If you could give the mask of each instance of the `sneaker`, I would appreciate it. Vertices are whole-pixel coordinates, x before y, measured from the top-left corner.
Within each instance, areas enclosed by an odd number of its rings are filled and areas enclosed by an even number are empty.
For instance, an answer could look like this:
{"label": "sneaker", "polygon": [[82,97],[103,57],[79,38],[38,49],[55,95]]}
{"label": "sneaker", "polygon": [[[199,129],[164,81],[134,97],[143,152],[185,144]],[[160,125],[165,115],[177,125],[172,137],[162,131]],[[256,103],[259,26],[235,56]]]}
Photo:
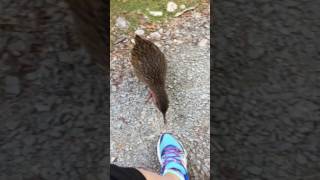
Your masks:
{"label": "sneaker", "polygon": [[160,174],[163,175],[170,173],[177,175],[180,179],[181,180],[189,180],[189,177],[187,169],[187,153],[180,142],[170,134],[169,133],[165,133],[160,136],[157,147],[158,160],[159,158],[159,162],[160,160],[161,168]]}

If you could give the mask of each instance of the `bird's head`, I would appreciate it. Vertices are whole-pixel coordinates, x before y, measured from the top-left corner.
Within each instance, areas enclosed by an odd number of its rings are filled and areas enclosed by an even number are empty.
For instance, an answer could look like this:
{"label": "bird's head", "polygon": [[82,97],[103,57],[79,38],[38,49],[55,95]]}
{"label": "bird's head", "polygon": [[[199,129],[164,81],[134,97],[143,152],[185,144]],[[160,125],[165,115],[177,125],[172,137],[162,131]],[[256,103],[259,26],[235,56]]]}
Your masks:
{"label": "bird's head", "polygon": [[154,96],[155,104],[157,107],[161,112],[163,116],[165,124],[166,122],[166,113],[168,109],[169,103],[168,97],[165,91],[164,90],[162,91],[155,92],[155,98]]}

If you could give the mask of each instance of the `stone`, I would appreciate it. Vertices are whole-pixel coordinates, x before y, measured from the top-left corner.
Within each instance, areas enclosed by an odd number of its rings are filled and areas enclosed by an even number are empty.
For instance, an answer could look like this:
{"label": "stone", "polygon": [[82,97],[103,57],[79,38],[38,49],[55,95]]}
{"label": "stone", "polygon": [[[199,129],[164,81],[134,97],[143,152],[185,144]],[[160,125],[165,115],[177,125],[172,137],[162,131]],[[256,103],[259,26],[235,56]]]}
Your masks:
{"label": "stone", "polygon": [[37,111],[42,112],[48,111],[52,108],[48,105],[44,105],[46,104],[37,103],[39,104],[35,104],[35,107]]}
{"label": "stone", "polygon": [[209,42],[207,39],[203,39],[198,42],[198,46],[202,47],[206,47]]}
{"label": "stone", "polygon": [[161,11],[149,11],[149,14],[156,17],[161,16],[163,16],[163,12]]}
{"label": "stone", "polygon": [[127,20],[123,17],[118,17],[116,20],[116,26],[121,29],[127,29],[129,26],[129,24]]}
{"label": "stone", "polygon": [[16,40],[18,41],[15,41],[9,44],[8,47],[9,51],[14,55],[20,55],[23,50],[24,52],[27,48],[25,42],[21,40]]}
{"label": "stone", "polygon": [[301,154],[298,154],[296,160],[298,163],[302,164],[306,164],[308,162],[306,158],[306,157]]}
{"label": "stone", "polygon": [[150,38],[156,40],[160,40],[161,36],[159,32],[153,32],[150,34]]}
{"label": "stone", "polygon": [[19,122],[17,121],[11,120],[6,123],[6,127],[10,130],[14,130],[15,129],[19,126]]}
{"label": "stone", "polygon": [[33,72],[26,74],[25,78],[28,80],[34,80],[38,78],[38,73],[36,72]]}
{"label": "stone", "polygon": [[5,37],[0,38],[0,50],[1,52],[3,48],[7,45],[8,37],[4,36]]}
{"label": "stone", "polygon": [[254,166],[251,166],[246,169],[251,173],[256,175],[260,175],[262,173],[262,169],[258,167]]}
{"label": "stone", "polygon": [[5,79],[5,92],[9,94],[11,94],[18,95],[21,91],[20,85],[20,81],[17,77],[13,76],[7,76]]}
{"label": "stone", "polygon": [[26,145],[30,145],[34,144],[36,140],[34,136],[27,136],[29,137],[24,137],[23,141]]}
{"label": "stone", "polygon": [[61,60],[61,62],[70,64],[74,62],[74,59],[71,57],[70,52],[61,52],[58,54],[59,60],[60,62]]}
{"label": "stone", "polygon": [[184,9],[187,7],[183,4],[178,7],[183,10]]}
{"label": "stone", "polygon": [[249,57],[254,58],[254,59],[257,58],[261,57],[263,55],[264,51],[264,49],[262,48],[250,48],[249,51]]}
{"label": "stone", "polygon": [[192,15],[196,18],[201,18],[201,14],[202,13],[196,12]]}
{"label": "stone", "polygon": [[167,3],[167,11],[170,12],[174,12],[177,8],[177,4],[171,1]]}
{"label": "stone", "polygon": [[184,42],[181,40],[174,39],[173,42],[177,44],[182,44]]}
{"label": "stone", "polygon": [[140,36],[144,35],[144,30],[140,29],[139,29],[135,31],[135,35],[136,34]]}

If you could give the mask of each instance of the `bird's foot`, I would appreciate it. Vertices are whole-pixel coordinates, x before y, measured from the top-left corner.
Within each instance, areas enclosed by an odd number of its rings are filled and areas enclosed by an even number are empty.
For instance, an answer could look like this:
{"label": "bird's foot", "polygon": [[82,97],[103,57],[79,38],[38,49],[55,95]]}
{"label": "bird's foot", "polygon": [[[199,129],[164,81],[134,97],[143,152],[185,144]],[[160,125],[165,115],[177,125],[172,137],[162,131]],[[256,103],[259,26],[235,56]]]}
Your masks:
{"label": "bird's foot", "polygon": [[152,95],[150,91],[148,91],[147,101],[146,99],[145,103],[148,103],[152,97]]}
{"label": "bird's foot", "polygon": [[151,98],[153,102],[153,94],[149,89],[148,94],[148,96],[146,101],[144,102],[146,103],[150,102],[150,100]]}

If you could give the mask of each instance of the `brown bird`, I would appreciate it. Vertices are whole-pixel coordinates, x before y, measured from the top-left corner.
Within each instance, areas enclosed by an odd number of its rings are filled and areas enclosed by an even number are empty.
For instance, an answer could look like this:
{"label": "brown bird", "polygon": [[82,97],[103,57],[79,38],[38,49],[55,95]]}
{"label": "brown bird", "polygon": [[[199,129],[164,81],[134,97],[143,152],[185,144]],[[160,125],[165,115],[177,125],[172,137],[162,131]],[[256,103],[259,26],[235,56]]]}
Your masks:
{"label": "brown bird", "polygon": [[149,95],[147,101],[152,97],[153,102],[161,112],[163,114],[164,122],[166,124],[166,114],[168,107],[169,102],[167,94],[165,89],[165,85],[167,66],[166,60],[164,55],[157,46],[150,41],[144,39],[137,35],[135,37],[135,45],[131,52],[132,57],[131,60],[132,66],[133,64],[134,71],[139,80],[143,81],[147,85],[149,89]]}

